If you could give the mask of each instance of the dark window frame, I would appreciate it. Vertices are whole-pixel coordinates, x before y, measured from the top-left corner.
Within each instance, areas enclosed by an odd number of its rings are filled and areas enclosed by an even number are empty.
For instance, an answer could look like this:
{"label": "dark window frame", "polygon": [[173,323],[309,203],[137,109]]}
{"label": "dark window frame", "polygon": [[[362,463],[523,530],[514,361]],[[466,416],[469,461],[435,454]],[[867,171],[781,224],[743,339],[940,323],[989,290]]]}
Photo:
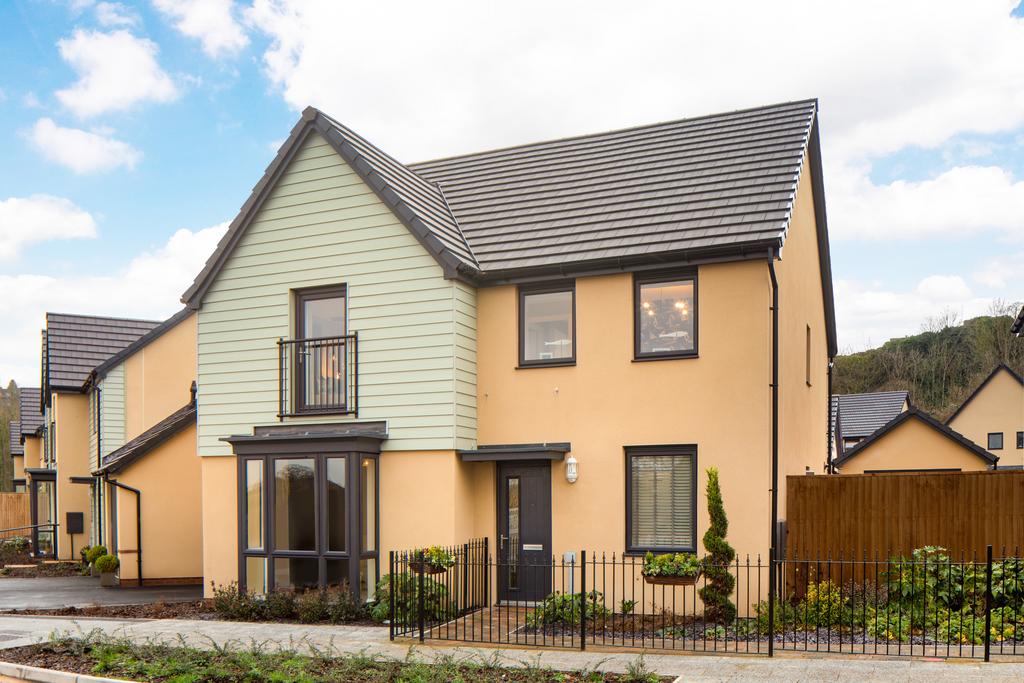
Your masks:
{"label": "dark window frame", "polygon": [[[698,444],[678,444],[676,445],[639,446],[626,446],[624,450],[625,458],[625,519],[625,555],[642,555],[647,552],[662,553],[696,553],[699,533],[697,509],[699,471],[698,466]],[[668,547],[634,546],[632,542],[632,458],[638,456],[678,456],[681,455],[690,455],[692,459],[693,480],[691,490],[691,514],[693,534],[693,545],[689,547]]]}
{"label": "dark window frame", "polygon": [[[577,361],[577,342],[576,289],[576,280],[570,280],[527,285],[520,285],[517,289],[517,304],[518,368],[555,367],[574,366]],[[572,352],[570,358],[530,360],[525,359],[525,298],[532,295],[555,293],[569,292],[571,296],[571,318]]]}
{"label": "dark window frame", "polygon": [[[699,358],[699,302],[698,271],[694,269],[681,269],[681,270],[635,273],[633,279],[633,336],[634,346],[633,361],[638,362],[695,358]],[[680,280],[691,280],[693,288],[693,350],[641,353],[641,311],[642,305],[641,292],[642,286],[659,283]]]}
{"label": "dark window frame", "polygon": [[[238,587],[246,591],[246,560],[251,557],[265,560],[265,580],[267,593],[275,589],[274,559],[308,558],[318,560],[318,586],[326,587],[327,562],[332,560],[348,562],[348,584],[355,597],[359,600],[359,573],[363,559],[375,559],[375,574],[368,586],[376,586],[380,579],[380,455],[358,451],[311,453],[285,453],[237,456],[237,502],[236,521],[238,529]],[[315,551],[275,549],[274,506],[276,502],[276,490],[273,467],[276,460],[314,459],[315,508]],[[345,458],[347,519],[346,524],[346,551],[329,551],[327,529],[329,506],[327,487],[326,464],[328,458]],[[246,465],[250,461],[262,462],[263,509],[262,513],[263,535],[263,548],[247,549]],[[374,550],[366,550],[362,545],[363,502],[360,472],[364,458],[375,460],[374,502],[375,508]]]}
{"label": "dark window frame", "polygon": [[1024,431],[1016,431],[1016,449],[1024,449]]}
{"label": "dark window frame", "polygon": [[345,315],[344,314],[345,326],[342,336],[348,335],[348,287],[346,283],[294,289],[293,293],[295,304],[295,323],[293,332],[295,340],[307,339],[304,332],[305,323],[304,306],[306,302],[340,297],[344,299]]}
{"label": "dark window frame", "polygon": [[[344,383],[344,394],[341,398],[343,402],[336,405],[306,405],[306,393],[305,374],[298,371],[300,360],[300,345],[292,345],[287,353],[291,354],[290,364],[295,373],[287,380],[291,404],[287,416],[322,415],[338,415],[357,414],[349,403],[349,381],[356,383],[354,368],[349,368],[348,340],[349,334],[349,296],[347,283],[334,284],[293,289],[292,294],[294,308],[292,338],[295,342],[320,339],[335,339],[335,337],[322,338],[305,336],[305,302],[341,297],[343,304],[344,330],[339,338],[346,339],[344,367],[346,375],[352,374],[353,378],[346,377]],[[283,390],[285,380],[280,380]]]}
{"label": "dark window frame", "polygon": [[[987,450],[1003,450],[1004,446],[1004,432],[992,432],[987,434]],[[999,441],[998,446],[993,446],[993,437],[998,437]]]}

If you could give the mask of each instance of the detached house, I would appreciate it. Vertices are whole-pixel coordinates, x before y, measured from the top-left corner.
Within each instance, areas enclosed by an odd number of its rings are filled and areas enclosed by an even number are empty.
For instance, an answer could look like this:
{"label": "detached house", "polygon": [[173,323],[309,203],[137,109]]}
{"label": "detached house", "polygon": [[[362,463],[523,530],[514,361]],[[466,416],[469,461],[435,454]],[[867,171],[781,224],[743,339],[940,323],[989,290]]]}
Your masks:
{"label": "detached house", "polygon": [[991,454],[998,457],[1000,469],[1024,467],[1024,378],[1005,364],[999,364],[965,400],[946,422],[947,425],[983,447]]}
{"label": "detached house", "polygon": [[41,404],[43,423],[41,460],[37,468],[26,468],[32,500],[32,524],[57,524],[56,533],[43,529],[34,529],[33,546],[37,554],[54,556],[60,559],[77,559],[78,548],[97,540],[93,507],[95,496],[91,491],[99,484],[90,467],[89,436],[93,423],[86,382],[94,368],[156,326],[157,322],[90,316],[46,313],[46,328],[43,332]]}
{"label": "detached house", "polygon": [[14,492],[25,492],[25,485],[26,483],[24,469],[25,464],[24,459],[24,447],[21,440],[21,425],[19,421],[9,421],[9,452],[12,464],[12,484]]}
{"label": "detached house", "polygon": [[833,395],[831,405],[832,433],[832,460],[843,456],[845,452],[872,435],[900,414],[910,408],[909,393],[905,390],[856,394]]}
{"label": "detached house", "polygon": [[[204,577],[220,585],[236,580],[250,590],[344,582],[369,599],[392,550],[487,537],[496,554],[512,567],[582,547],[610,552],[697,551],[706,526],[705,469],[719,468],[732,540],[740,553],[767,553],[786,512],[778,482],[829,457],[828,364],[837,349],[815,100],[810,100],[559,140],[410,165],[401,163],[326,114],[306,110],[183,301],[198,314],[198,450],[202,463]],[[521,585],[511,570],[502,576],[496,597],[543,598],[544,586]]]}

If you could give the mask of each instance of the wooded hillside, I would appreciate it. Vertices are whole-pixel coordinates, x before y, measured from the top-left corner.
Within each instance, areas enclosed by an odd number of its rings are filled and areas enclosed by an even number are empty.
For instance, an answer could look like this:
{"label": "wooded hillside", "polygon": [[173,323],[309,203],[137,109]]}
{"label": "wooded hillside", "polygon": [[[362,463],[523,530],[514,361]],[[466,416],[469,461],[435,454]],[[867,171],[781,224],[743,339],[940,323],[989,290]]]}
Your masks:
{"label": "wooded hillside", "polygon": [[1024,339],[1012,337],[1009,330],[1020,304],[999,304],[992,311],[993,315],[972,318],[961,323],[952,315],[930,321],[922,333],[908,337],[892,339],[876,349],[837,357],[833,373],[833,392],[839,394],[908,389],[914,404],[942,420],[946,419],[999,363],[1003,362],[1019,373],[1024,373]]}
{"label": "wooded hillside", "polygon": [[19,388],[12,379],[5,388],[0,387],[0,491],[13,491],[12,483],[13,465],[10,455],[10,444],[9,421],[18,420],[20,408],[19,397]]}

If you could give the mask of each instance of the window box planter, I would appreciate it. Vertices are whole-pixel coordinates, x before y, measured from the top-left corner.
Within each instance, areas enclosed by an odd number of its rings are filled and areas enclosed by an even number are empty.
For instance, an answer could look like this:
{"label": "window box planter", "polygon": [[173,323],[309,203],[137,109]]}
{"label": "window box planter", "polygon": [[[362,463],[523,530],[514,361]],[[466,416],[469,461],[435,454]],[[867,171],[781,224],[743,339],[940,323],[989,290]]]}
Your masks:
{"label": "window box planter", "polygon": [[448,568],[443,566],[424,561],[413,560],[409,565],[411,570],[415,573],[421,573],[431,575],[440,574],[446,572]]}
{"label": "window box planter", "polygon": [[696,574],[683,576],[663,575],[653,575],[643,574],[646,583],[654,585],[691,586],[695,585],[703,574],[699,570]]}
{"label": "window box planter", "polygon": [[702,574],[703,567],[700,561],[695,555],[686,553],[670,553],[658,555],[648,552],[644,558],[642,574],[647,584],[683,586],[695,585]]}
{"label": "window box planter", "polygon": [[455,565],[455,558],[453,554],[446,549],[439,546],[432,546],[416,553],[415,559],[410,560],[409,566],[412,571],[416,573],[427,574],[442,574]]}

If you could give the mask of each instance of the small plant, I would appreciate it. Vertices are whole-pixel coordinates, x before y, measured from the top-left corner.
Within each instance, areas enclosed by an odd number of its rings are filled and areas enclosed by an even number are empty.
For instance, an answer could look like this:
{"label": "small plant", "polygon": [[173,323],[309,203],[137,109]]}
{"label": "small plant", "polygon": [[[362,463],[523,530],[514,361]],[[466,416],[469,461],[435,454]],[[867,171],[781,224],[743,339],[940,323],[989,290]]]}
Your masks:
{"label": "small plant", "polygon": [[842,594],[841,588],[829,580],[808,584],[804,600],[796,609],[805,619],[808,627],[839,627],[850,623],[850,613]]}
{"label": "small plant", "polygon": [[644,659],[644,655],[642,654],[635,660],[627,664],[626,673],[622,680],[628,683],[658,683],[660,679],[659,676],[648,668]]}
{"label": "small plant", "polygon": [[325,621],[327,617],[328,611],[323,589],[317,588],[308,590],[298,594],[295,599],[295,613],[300,622],[307,623],[313,623]]}
{"label": "small plant", "polygon": [[632,614],[634,610],[636,605],[636,600],[631,600],[625,599],[620,602],[620,613],[624,615],[628,615]]}
{"label": "small plant", "polygon": [[421,551],[424,564],[436,569],[445,570],[455,565],[455,558],[453,554],[443,547],[434,545]]}
{"label": "small plant", "polygon": [[96,570],[102,574],[109,574],[113,573],[118,569],[120,564],[119,560],[115,555],[105,554],[95,560]]}
{"label": "small plant", "polygon": [[96,560],[107,554],[107,548],[102,545],[96,545],[90,547],[86,553],[84,559],[89,564],[95,564]]}
{"label": "small plant", "polygon": [[[568,594],[557,592],[545,598],[541,605],[527,615],[525,624],[532,628],[555,625],[568,626],[580,624],[581,610],[584,606],[582,593]],[[589,591],[587,595],[585,606],[587,619],[592,620],[605,619],[610,616],[610,612],[604,605],[603,593],[597,591]]]}
{"label": "small plant", "polygon": [[91,547],[92,546],[86,545],[79,549],[80,560],[82,564],[88,564],[86,557]]}
{"label": "small plant", "polygon": [[296,617],[296,597],[294,592],[290,590],[276,589],[269,592],[264,596],[262,610],[260,610],[254,605],[249,611],[254,614],[262,612],[259,616],[270,620],[288,620]]}
{"label": "small plant", "polygon": [[710,524],[702,539],[707,555],[704,564],[704,572],[707,584],[698,591],[705,608],[705,620],[718,623],[731,623],[735,618],[737,611],[730,598],[735,584],[735,578],[730,571],[730,566],[735,558],[735,551],[726,539],[728,524],[721,492],[717,468],[712,467],[707,470],[707,482],[706,493]]}
{"label": "small plant", "polygon": [[327,618],[331,623],[337,624],[356,620],[362,618],[365,612],[364,608],[358,602],[346,583],[342,584],[336,587],[329,587],[325,591]]}
{"label": "small plant", "polygon": [[647,576],[686,577],[696,577],[701,573],[702,565],[696,555],[688,553],[673,553],[656,555],[651,552],[647,552],[644,559],[644,563],[642,573]]}
{"label": "small plant", "polygon": [[[400,574],[383,576],[376,586],[374,603],[370,612],[371,619],[380,622],[386,622],[390,617],[391,590],[395,590],[395,612],[398,620],[412,624],[418,619],[419,587],[421,575],[406,573]],[[443,584],[423,576],[424,616],[426,620],[444,620],[454,614],[454,607],[448,597],[448,590]]]}
{"label": "small plant", "polygon": [[240,589],[237,583],[232,582],[224,586],[218,586],[211,581],[211,586],[213,590],[213,606],[219,617],[229,620],[258,620],[264,617],[267,601]]}

